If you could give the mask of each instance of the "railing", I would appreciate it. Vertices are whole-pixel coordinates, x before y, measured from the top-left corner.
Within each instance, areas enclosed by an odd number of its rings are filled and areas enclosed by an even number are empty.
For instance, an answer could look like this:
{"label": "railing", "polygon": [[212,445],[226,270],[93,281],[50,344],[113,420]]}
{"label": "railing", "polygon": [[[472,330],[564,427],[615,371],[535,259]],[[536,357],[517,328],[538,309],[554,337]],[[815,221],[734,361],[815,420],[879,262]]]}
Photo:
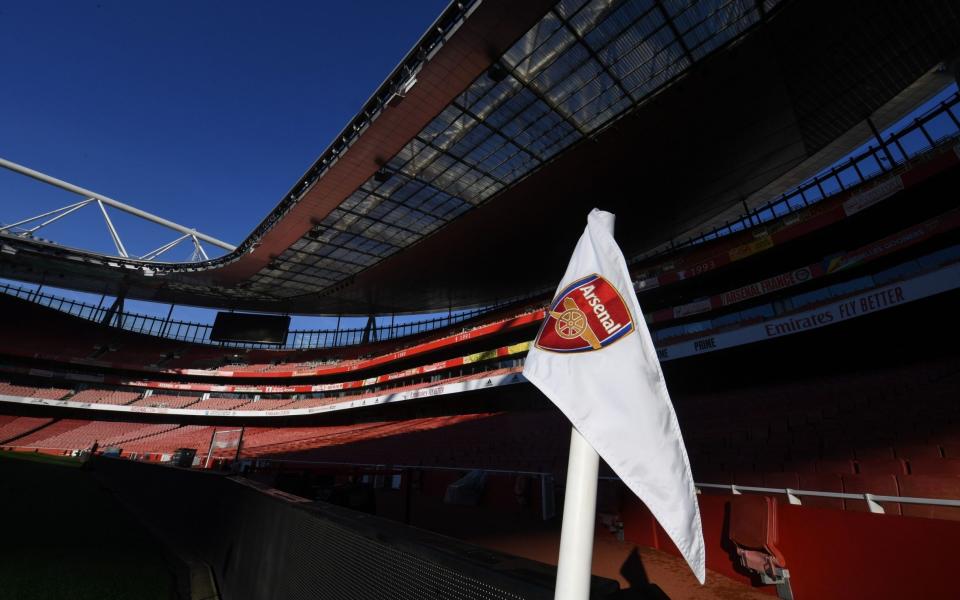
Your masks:
{"label": "railing", "polygon": [[831,492],[785,488],[774,488],[728,484],[710,484],[698,483],[694,485],[699,489],[708,488],[728,491],[734,495],[739,495],[743,492],[752,492],[770,494],[786,495],[789,503],[796,505],[803,505],[800,497],[805,496],[866,501],[870,512],[882,514],[886,511],[878,502],[893,502],[906,504],[960,507],[960,500],[953,499],[924,498],[901,496],[894,496],[865,493],[855,493]]}
{"label": "railing", "polygon": [[[643,254],[629,261],[634,263],[712,240],[761,225],[859,185],[879,175],[888,173],[937,147],[960,137],[960,120],[957,106],[960,102],[960,92],[957,92],[898,131],[892,132],[864,150],[814,176],[775,199],[744,214],[732,222],[726,222],[723,226],[691,236],[685,240],[673,239],[667,248]],[[929,130],[935,121],[941,131],[936,135]]]}
{"label": "railing", "polygon": [[[728,491],[734,495],[740,495],[744,492],[752,492],[768,494],[786,495],[789,503],[795,505],[802,505],[800,497],[805,496],[866,501],[871,512],[881,514],[885,512],[879,502],[893,502],[905,504],[943,506],[960,508],[960,499],[952,499],[893,496],[865,493],[854,493],[832,492],[786,488],[773,488],[727,484],[693,483],[698,490],[713,489]],[[542,477],[556,477],[553,472],[479,468],[473,467],[410,465],[386,463],[364,463],[247,457],[246,460],[255,460],[259,466],[267,466],[274,464],[297,464],[327,466],[341,466],[381,471],[428,470],[465,472],[474,471],[507,475]],[[599,479],[607,481],[621,481],[617,476],[600,476]]]}
{"label": "railing", "polygon": [[[1,284],[0,292],[97,323],[108,321],[108,325],[131,332],[191,343],[208,344],[231,348],[278,348],[269,344],[216,342],[210,340],[212,325],[157,317],[129,312],[118,312],[111,315],[111,307],[103,304],[95,305],[11,284]],[[418,321],[399,324],[378,324],[369,328],[353,328],[322,330],[293,330],[288,333],[286,341],[281,347],[288,349],[310,349],[339,348],[370,342],[393,340],[436,330],[469,320],[511,304],[513,300],[488,306]]]}

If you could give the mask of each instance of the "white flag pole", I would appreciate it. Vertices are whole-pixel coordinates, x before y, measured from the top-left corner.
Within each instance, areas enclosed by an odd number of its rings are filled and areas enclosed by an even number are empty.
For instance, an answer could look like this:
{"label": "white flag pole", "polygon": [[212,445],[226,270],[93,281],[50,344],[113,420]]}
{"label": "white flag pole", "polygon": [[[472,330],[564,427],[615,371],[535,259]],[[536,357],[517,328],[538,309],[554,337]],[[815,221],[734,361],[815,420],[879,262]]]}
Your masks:
{"label": "white flag pole", "polygon": [[614,215],[596,209],[589,214],[587,227],[577,244],[537,338],[527,355],[522,374],[568,417],[575,431],[572,435],[555,600],[584,600],[588,599],[596,503],[598,464],[597,450],[623,482],[642,500],[668,533],[702,584],[705,577],[705,548],[695,489],[683,440],[649,331],[646,327],[625,260],[613,237]]}
{"label": "white flag pole", "polygon": [[588,600],[590,592],[599,462],[599,455],[576,429],[572,428],[562,521],[561,538],[554,600]]}

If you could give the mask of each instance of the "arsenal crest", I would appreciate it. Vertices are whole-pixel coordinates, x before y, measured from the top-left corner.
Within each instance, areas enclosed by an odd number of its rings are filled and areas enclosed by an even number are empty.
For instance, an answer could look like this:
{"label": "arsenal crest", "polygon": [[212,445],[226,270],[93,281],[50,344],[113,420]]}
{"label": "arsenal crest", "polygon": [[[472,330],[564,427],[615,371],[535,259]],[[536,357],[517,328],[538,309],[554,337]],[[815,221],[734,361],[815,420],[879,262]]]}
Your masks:
{"label": "arsenal crest", "polygon": [[555,352],[581,352],[601,349],[633,331],[633,321],[629,310],[616,288],[601,276],[594,274],[575,282],[560,292],[553,301],[535,343],[538,348]]}

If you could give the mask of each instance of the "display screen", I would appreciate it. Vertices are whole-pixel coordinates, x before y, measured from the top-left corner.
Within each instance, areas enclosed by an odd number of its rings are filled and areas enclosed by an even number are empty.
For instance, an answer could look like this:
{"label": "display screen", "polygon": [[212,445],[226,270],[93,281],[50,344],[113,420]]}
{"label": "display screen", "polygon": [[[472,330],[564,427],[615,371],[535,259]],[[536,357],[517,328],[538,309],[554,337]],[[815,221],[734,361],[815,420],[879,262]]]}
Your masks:
{"label": "display screen", "polygon": [[243,342],[273,344],[282,345],[286,340],[290,322],[290,316],[269,315],[229,312],[218,312],[211,333],[210,340],[220,342]]}

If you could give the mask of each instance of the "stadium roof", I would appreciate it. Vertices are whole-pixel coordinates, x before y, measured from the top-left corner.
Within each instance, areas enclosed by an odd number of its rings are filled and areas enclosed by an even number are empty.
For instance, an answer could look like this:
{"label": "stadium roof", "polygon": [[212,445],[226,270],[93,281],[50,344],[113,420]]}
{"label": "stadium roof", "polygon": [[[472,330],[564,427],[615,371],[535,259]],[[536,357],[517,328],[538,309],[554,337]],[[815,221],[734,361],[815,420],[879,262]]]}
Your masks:
{"label": "stadium roof", "polygon": [[0,276],[128,297],[198,305],[296,313],[405,312],[480,304],[549,287],[558,279],[589,208],[596,205],[618,213],[618,237],[628,256],[647,250],[739,204],[828,147],[960,48],[960,18],[950,1],[880,1],[859,5],[808,0],[722,0],[530,1],[484,0],[450,5],[329,148],[246,240],[226,256],[201,263],[173,264],[103,256],[27,238],[3,236]]}

